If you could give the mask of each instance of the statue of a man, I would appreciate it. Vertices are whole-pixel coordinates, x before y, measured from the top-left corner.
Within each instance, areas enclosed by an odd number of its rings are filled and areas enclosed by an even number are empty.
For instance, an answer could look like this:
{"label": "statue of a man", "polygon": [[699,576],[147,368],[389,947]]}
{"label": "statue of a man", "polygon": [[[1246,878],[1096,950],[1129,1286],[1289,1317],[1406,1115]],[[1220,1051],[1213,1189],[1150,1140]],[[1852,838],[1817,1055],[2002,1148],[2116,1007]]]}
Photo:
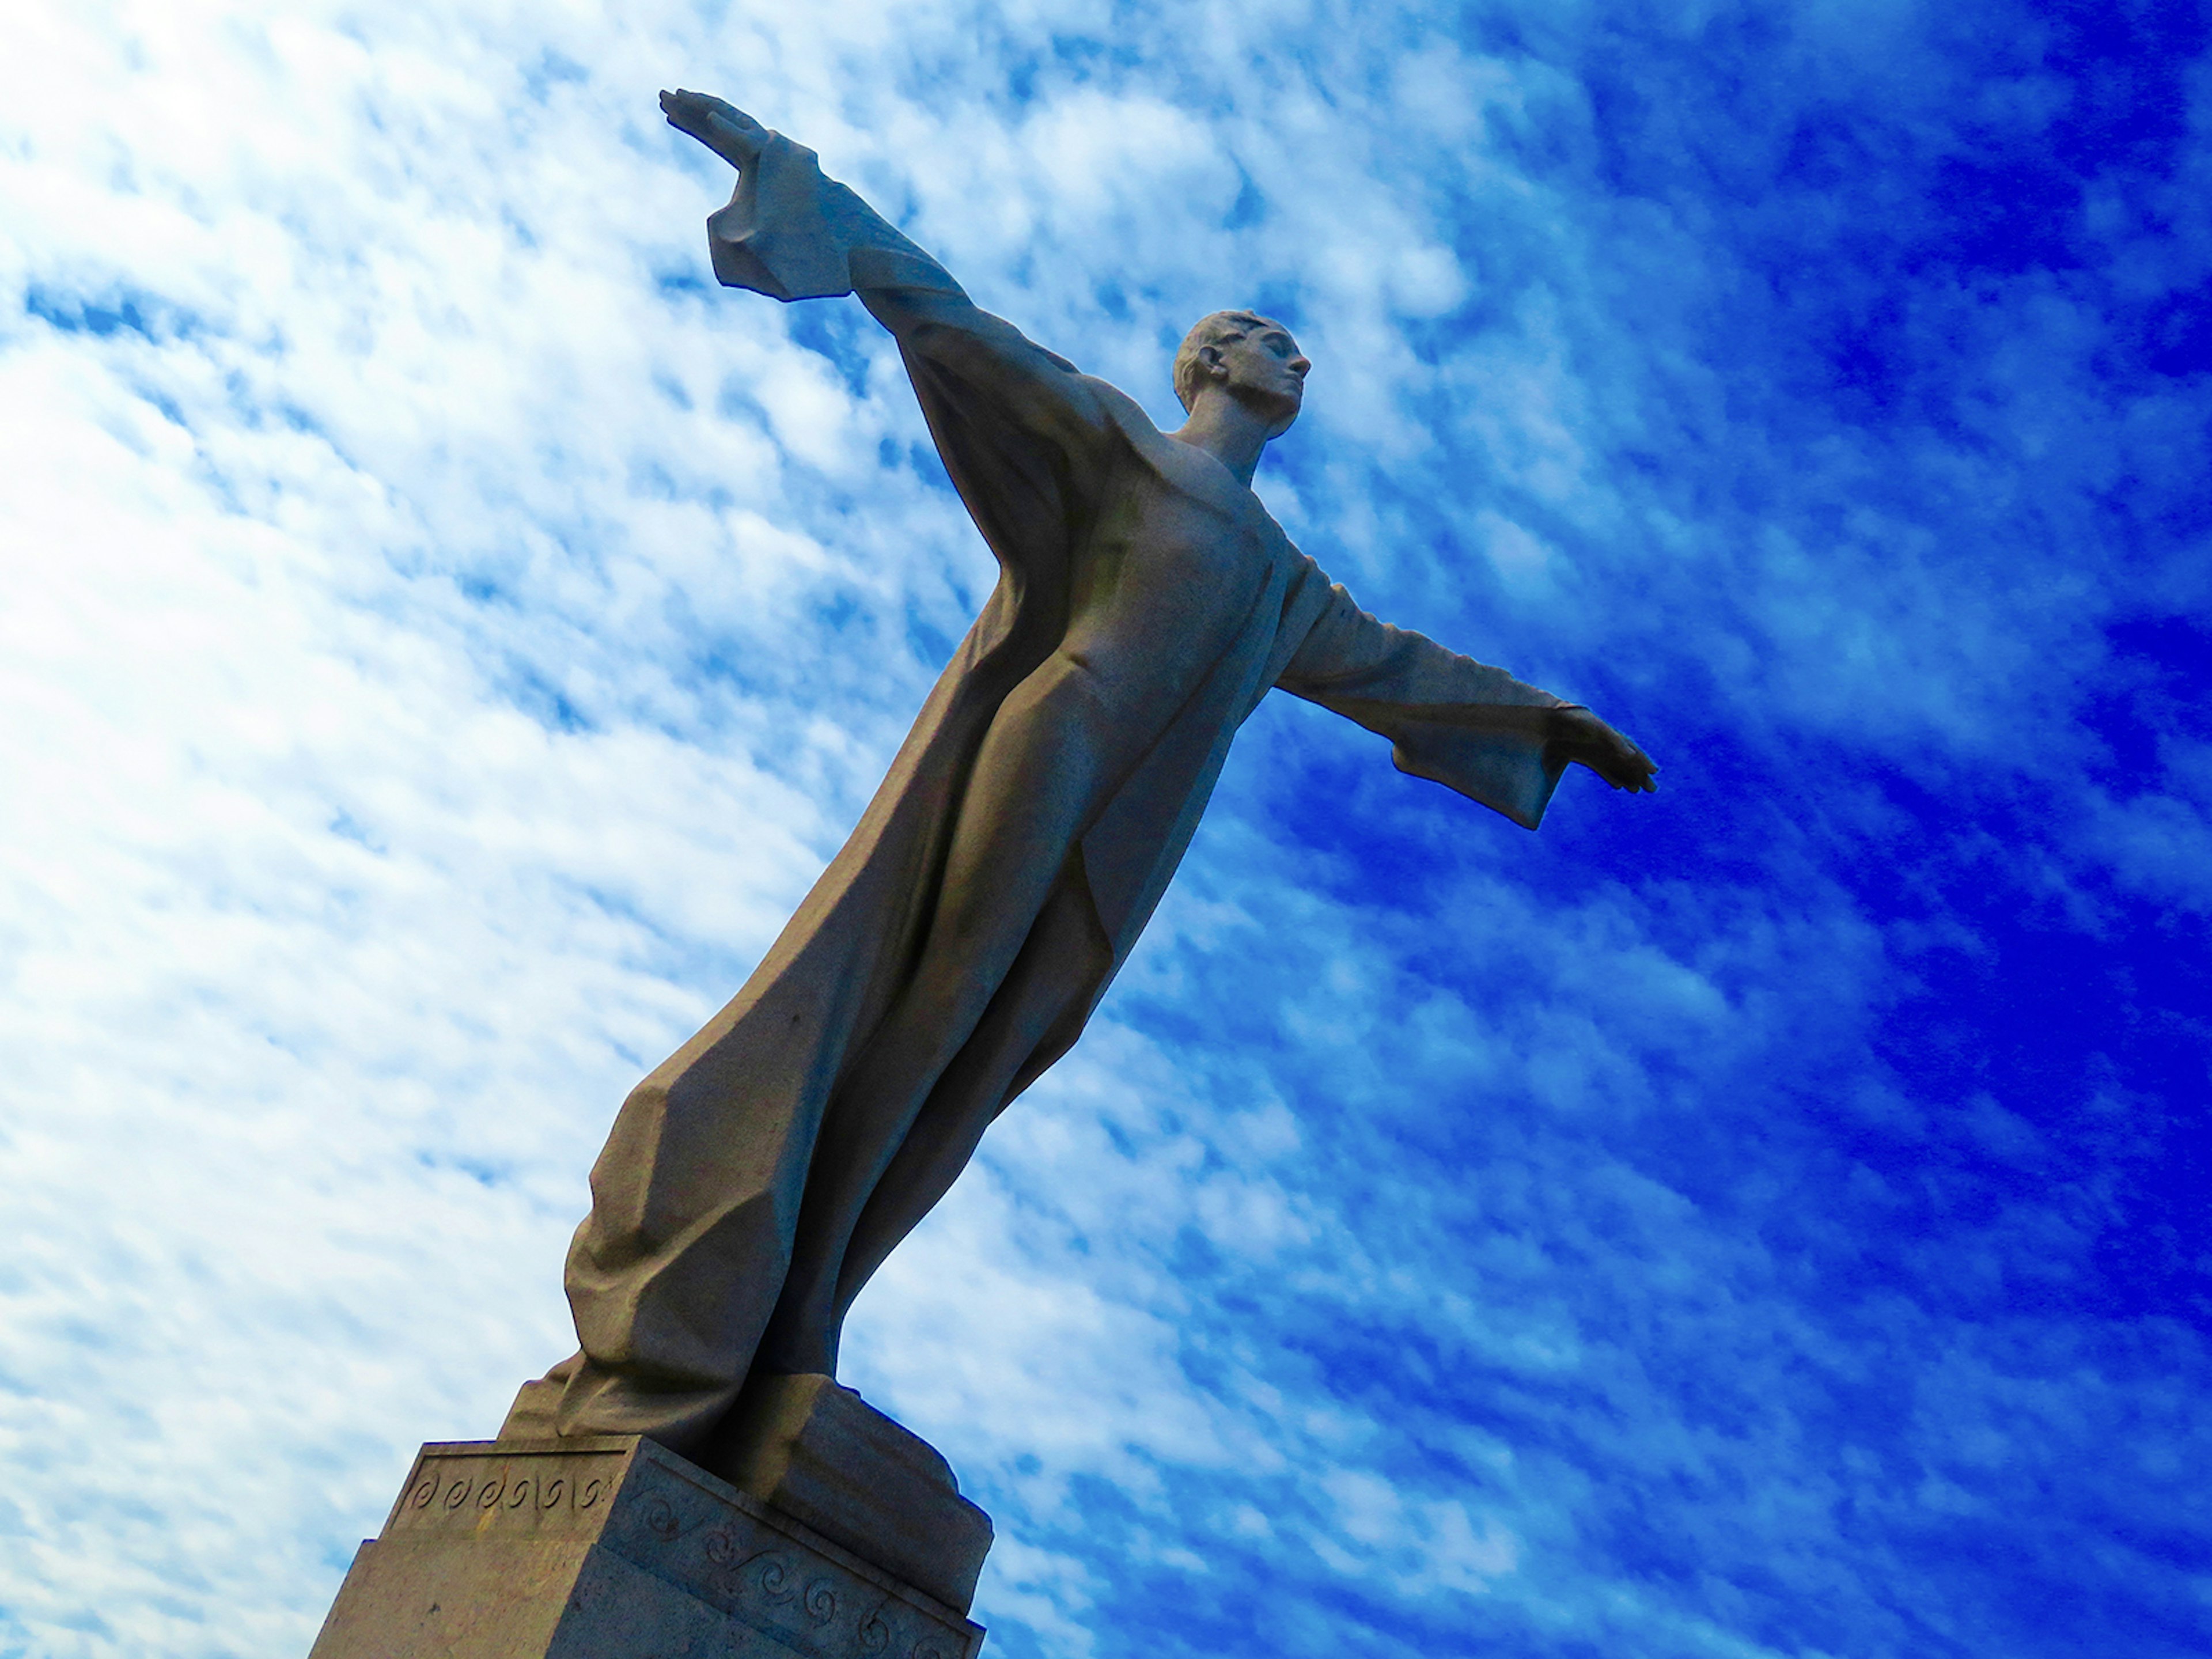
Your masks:
{"label": "statue of a man", "polygon": [[869,1276],[951,1185],[994,1116],[1072,1046],[1152,911],[1187,847],[1237,728],[1272,686],[1311,700],[1392,739],[1395,763],[1534,828],[1570,761],[1631,792],[1654,787],[1649,757],[1590,712],[1366,614],[1291,543],[1249,488],[1261,449],[1298,415],[1310,364],[1282,325],[1249,312],[1215,313],[1189,331],[1173,367],[1186,424],[1163,434],[1134,402],[977,308],[946,272],[794,144],[716,98],[664,93],[666,118],[739,169],[735,197],[708,224],[719,280],[787,301],[855,294],[897,343],[944,464],[1002,570],[993,595],[935,687],[862,821],[737,998],[628,1097],[592,1176],[593,1206],[570,1249],[566,1282],[582,1351],[522,1391],[504,1435],[643,1433],[683,1452],[707,1441],[752,1372],[834,1375],[842,1319]]}

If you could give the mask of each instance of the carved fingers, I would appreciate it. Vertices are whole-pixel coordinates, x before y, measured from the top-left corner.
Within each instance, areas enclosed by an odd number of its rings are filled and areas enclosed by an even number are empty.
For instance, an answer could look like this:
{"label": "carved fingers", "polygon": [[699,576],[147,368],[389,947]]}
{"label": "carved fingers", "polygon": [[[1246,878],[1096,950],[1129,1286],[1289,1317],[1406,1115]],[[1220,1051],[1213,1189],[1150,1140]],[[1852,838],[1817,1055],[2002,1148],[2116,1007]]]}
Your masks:
{"label": "carved fingers", "polygon": [[1556,734],[1552,740],[1559,752],[1592,769],[1613,787],[1634,793],[1656,792],[1656,763],[1634,743],[1581,705],[1555,709]]}
{"label": "carved fingers", "polygon": [[1656,763],[1634,743],[1616,732],[1610,733],[1614,741],[1614,751],[1608,757],[1611,765],[1602,774],[1616,787],[1635,793],[1656,793]]}
{"label": "carved fingers", "polygon": [[741,171],[757,161],[770,132],[749,115],[724,100],[708,94],[683,89],[661,92],[659,100],[670,125],[694,137]]}

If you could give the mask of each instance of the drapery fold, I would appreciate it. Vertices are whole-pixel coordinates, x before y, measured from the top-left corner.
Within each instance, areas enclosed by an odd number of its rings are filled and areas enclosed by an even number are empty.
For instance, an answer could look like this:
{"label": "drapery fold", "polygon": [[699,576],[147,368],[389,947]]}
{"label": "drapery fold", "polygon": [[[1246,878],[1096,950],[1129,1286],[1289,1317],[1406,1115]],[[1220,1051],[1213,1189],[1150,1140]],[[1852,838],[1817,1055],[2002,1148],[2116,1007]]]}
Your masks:
{"label": "drapery fold", "polygon": [[[895,337],[947,471],[1001,568],[999,583],[942,674],[860,822],[736,998],[629,1096],[592,1175],[592,1208],[570,1247],[566,1282],[583,1352],[523,1393],[507,1432],[643,1432],[682,1450],[703,1440],[736,1398],[785,1283],[817,1133],[839,1078],[901,994],[928,927],[975,756],[999,708],[1068,637],[1076,574],[1102,523],[1188,505],[1164,438],[1132,401],[978,308],[937,263],[820,169],[813,153],[775,134],[708,228],[718,279],[785,301],[857,294]],[[1231,585],[1210,590],[1206,654],[1182,662],[1144,730],[1109,734],[1130,757],[1059,881],[1079,881],[1104,942],[1067,1013],[982,1112],[994,1113],[1066,1048],[1133,946],[1187,848],[1238,726],[1276,684],[1389,737],[1401,769],[1434,779],[1534,829],[1560,772],[1545,756],[1540,715],[1561,700],[1364,613],[1252,504],[1233,502],[1246,547]],[[1022,996],[1024,955],[994,994]]]}

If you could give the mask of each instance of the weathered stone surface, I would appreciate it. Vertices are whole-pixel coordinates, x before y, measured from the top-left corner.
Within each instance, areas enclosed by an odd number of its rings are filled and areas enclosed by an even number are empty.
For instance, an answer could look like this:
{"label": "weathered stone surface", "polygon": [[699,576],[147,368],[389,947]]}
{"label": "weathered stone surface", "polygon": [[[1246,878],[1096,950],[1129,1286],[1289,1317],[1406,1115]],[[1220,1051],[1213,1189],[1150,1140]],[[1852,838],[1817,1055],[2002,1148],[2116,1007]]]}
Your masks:
{"label": "weathered stone surface", "polygon": [[963,1613],[972,1604],[975,1583],[994,1539],[989,1516],[960,1495],[953,1471],[936,1449],[826,1375],[756,1376],[699,1461],[739,1488]]}
{"label": "weathered stone surface", "polygon": [[865,1284],[951,1185],[998,1114],[1068,1050],[1140,933],[1188,844],[1238,728],[1272,687],[1310,700],[1391,739],[1395,763],[1534,828],[1565,766],[1579,761],[1626,790],[1652,786],[1650,759],[1591,712],[1364,612],[1291,541],[1249,487],[1262,450],[1297,417],[1310,364],[1282,325],[1250,311],[1202,318],[1178,351],[1173,380],[1189,418],[1167,433],[1134,401],[979,309],[947,271],[795,144],[721,100],[680,90],[662,94],[667,118],[739,169],[736,198],[708,222],[718,278],[788,301],[854,293],[895,339],[947,472],[1003,570],[1000,581],[945,669],[859,825],[735,999],[631,1092],[592,1172],[592,1209],[573,1240],[565,1277],[580,1352],[556,1369],[555,1427],[564,1433],[645,1433],[687,1452],[714,1431],[754,1374],[835,1374],[842,1322]]}
{"label": "weathered stone surface", "polygon": [[553,1443],[466,1443],[425,1445],[379,1539],[363,1543],[310,1659],[975,1659],[984,1632],[941,1601],[901,1582],[819,1533],[647,1440],[611,1437]]}

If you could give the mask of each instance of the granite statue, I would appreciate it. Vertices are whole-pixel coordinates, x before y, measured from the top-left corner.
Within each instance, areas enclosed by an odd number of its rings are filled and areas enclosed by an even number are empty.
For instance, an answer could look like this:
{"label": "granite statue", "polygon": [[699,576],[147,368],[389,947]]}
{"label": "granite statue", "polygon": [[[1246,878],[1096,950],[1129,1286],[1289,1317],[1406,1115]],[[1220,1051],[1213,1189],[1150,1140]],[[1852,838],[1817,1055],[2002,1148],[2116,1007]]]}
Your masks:
{"label": "granite statue", "polygon": [[1164,433],[1132,400],[978,307],[941,265],[820,168],[816,155],[714,97],[664,93],[665,117],[738,170],[733,199],[708,221],[718,280],[789,302],[854,295],[896,341],[945,466],[1001,569],[998,585],[939,679],[860,823],[738,996],[629,1096],[592,1174],[592,1208],[575,1235],[565,1275],[581,1351],[521,1391],[501,1440],[638,1434],[710,1463],[714,1439],[750,1378],[834,1376],[842,1323],[859,1290],[961,1173],[989,1122],[1073,1044],[1157,904],[1187,847],[1239,725],[1272,688],[1314,702],[1389,739],[1398,768],[1446,786],[1533,830],[1571,763],[1631,793],[1655,787],[1646,754],[1589,710],[1367,614],[1287,538],[1250,488],[1261,451],[1299,415],[1310,364],[1282,324],[1247,310],[1214,313],[1192,328],[1172,367],[1185,424]]}

